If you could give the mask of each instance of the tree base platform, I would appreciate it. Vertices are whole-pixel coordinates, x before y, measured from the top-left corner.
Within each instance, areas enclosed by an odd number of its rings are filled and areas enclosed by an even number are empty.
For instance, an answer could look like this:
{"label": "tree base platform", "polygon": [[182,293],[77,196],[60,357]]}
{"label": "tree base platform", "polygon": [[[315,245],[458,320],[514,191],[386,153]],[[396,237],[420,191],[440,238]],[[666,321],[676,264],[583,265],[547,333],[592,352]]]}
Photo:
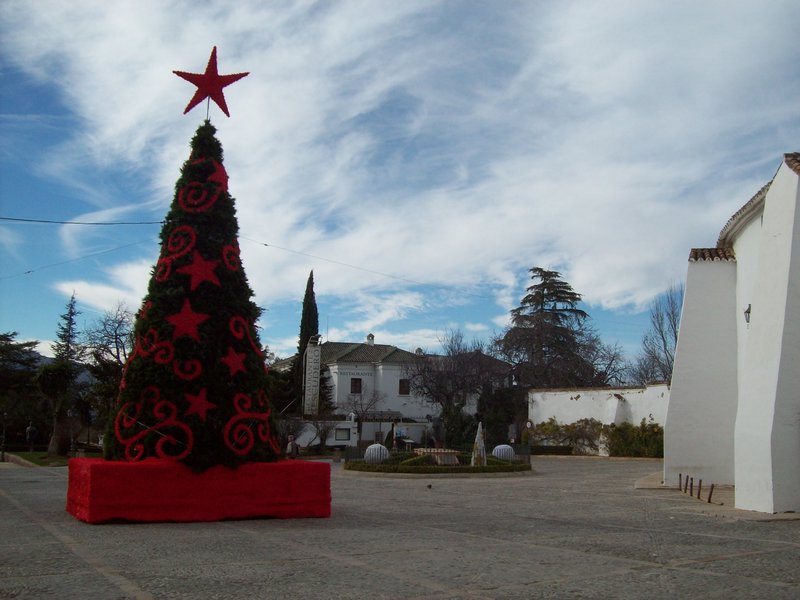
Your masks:
{"label": "tree base platform", "polygon": [[297,460],[245,464],[234,470],[223,466],[216,466],[202,473],[194,473],[184,464],[170,460],[148,459],[139,462],[109,461],[91,458],[77,458],[69,460],[69,480],[66,510],[79,520],[91,523],[114,521],[147,522],[202,522],[239,519],[329,517],[331,512],[330,467],[328,463]]}

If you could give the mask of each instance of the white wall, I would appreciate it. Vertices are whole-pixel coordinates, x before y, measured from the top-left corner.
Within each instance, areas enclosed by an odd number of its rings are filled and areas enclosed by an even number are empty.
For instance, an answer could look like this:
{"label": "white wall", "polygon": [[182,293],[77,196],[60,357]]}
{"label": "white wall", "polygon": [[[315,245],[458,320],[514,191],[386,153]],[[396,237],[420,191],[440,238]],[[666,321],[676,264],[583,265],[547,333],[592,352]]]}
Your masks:
{"label": "white wall", "polygon": [[766,195],[758,256],[757,274],[753,283],[751,322],[744,349],[744,367],[741,379],[739,410],[735,431],[736,508],[767,512],[800,511],[800,372],[800,222],[798,176],[783,163]]}
{"label": "white wall", "polygon": [[689,261],[672,381],[672,388],[665,429],[664,458],[664,482],[677,484],[679,473],[710,483],[730,485],[734,483],[734,434],[737,406],[737,348],[736,265],[734,261]]}
{"label": "white wall", "polygon": [[628,422],[637,425],[644,419],[648,421],[652,418],[655,423],[664,424],[670,399],[670,389],[666,384],[638,388],[594,388],[570,390],[530,390],[528,396],[528,418],[536,424],[554,418],[561,424],[570,424],[585,418],[593,418],[605,424],[617,424]]}

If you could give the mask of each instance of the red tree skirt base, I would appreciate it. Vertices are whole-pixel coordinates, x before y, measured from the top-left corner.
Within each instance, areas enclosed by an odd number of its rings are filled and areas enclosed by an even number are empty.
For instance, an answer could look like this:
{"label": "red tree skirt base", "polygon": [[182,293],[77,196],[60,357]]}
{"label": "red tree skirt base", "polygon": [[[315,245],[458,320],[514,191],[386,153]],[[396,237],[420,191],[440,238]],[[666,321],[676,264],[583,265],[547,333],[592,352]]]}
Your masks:
{"label": "red tree skirt base", "polygon": [[191,522],[270,517],[279,518],[329,517],[331,512],[330,467],[329,463],[295,460],[284,460],[268,463],[248,463],[234,470],[219,465],[199,474],[194,473],[184,464],[169,460],[149,459],[138,462],[108,461],[101,459],[78,458],[69,461],[69,480],[66,510],[81,521],[97,523],[115,520],[142,522]]}

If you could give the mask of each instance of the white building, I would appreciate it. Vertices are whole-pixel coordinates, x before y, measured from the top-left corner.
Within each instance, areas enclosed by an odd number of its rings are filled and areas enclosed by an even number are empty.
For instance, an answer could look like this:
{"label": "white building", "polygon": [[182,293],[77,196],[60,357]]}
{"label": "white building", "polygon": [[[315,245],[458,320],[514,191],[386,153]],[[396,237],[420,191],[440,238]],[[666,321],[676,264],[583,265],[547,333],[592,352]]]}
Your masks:
{"label": "white building", "polygon": [[334,405],[336,412],[345,413],[349,412],[353,399],[361,397],[367,399],[375,397],[376,401],[371,410],[377,412],[399,412],[403,417],[422,421],[434,410],[423,399],[412,394],[406,367],[416,358],[414,354],[391,345],[375,344],[373,335],[369,334],[366,343],[326,342],[322,344],[322,364],[328,366]]}
{"label": "white building", "polygon": [[664,480],[668,484],[677,484],[679,472],[709,483],[735,485],[735,508],[769,512],[800,511],[800,153],[787,154],[772,181],[735,213],[721,231],[716,247],[691,250],[665,430]]}

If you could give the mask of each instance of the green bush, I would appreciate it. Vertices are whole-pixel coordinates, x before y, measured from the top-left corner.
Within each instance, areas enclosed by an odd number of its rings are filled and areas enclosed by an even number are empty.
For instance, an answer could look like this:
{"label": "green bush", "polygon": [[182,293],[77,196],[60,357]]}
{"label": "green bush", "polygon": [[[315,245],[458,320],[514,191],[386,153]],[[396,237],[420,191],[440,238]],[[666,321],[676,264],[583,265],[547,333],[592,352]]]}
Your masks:
{"label": "green bush", "polygon": [[573,449],[571,446],[554,445],[536,445],[531,447],[531,454],[536,455],[573,455]]}
{"label": "green bush", "polygon": [[381,464],[370,464],[359,462],[348,462],[342,467],[346,470],[377,473],[398,473],[423,475],[428,474],[452,474],[516,472],[531,471],[531,465],[520,463],[490,464],[479,467],[472,467],[468,465],[450,466],[422,465],[418,466],[385,463]]}
{"label": "green bush", "polygon": [[621,457],[642,457],[663,458],[663,428],[652,420],[648,423],[643,419],[638,427],[628,423],[623,423],[619,425],[611,425],[604,428],[609,455]]}
{"label": "green bush", "polygon": [[398,464],[405,466],[413,466],[436,465],[434,457],[430,454],[423,454],[421,455],[417,455],[403,460]]}

